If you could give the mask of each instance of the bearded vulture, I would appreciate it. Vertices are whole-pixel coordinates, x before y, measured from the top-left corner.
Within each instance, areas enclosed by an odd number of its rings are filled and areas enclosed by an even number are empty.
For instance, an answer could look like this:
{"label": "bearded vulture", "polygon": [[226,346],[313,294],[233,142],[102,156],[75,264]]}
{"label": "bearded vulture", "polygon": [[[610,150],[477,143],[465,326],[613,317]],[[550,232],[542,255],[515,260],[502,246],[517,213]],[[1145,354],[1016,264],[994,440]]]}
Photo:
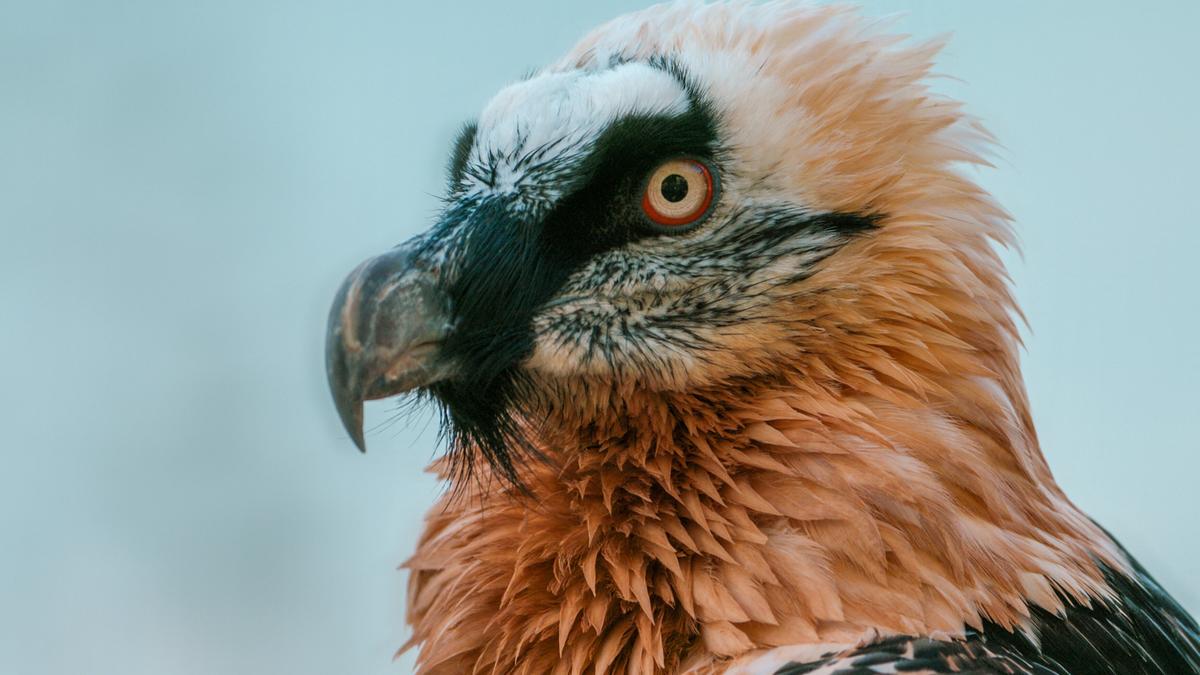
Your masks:
{"label": "bearded vulture", "polygon": [[415,392],[440,408],[450,448],[432,469],[454,486],[426,516],[426,529],[411,560],[407,610],[420,673],[634,674],[1025,673],[1200,673],[1198,625],[1108,533],[1079,510],[1056,485],[1038,444],[1018,362],[1018,311],[997,248],[1012,243],[1010,217],[963,169],[985,164],[991,138],[978,121],[925,84],[938,46],[894,38],[848,9],[785,3],[668,4],[625,16],[594,30],[557,62],[500,91],[462,131],[451,151],[445,204],[431,230],[354,269],[338,293],[328,324],[326,366],[337,411],[361,449],[363,401]]}

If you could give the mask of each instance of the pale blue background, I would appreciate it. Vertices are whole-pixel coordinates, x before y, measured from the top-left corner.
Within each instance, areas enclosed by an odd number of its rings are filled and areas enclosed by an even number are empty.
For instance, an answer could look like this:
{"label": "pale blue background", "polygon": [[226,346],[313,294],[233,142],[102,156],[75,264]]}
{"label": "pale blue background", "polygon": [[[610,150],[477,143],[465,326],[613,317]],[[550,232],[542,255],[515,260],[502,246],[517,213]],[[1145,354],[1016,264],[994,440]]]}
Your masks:
{"label": "pale blue background", "polygon": [[[455,130],[500,86],[557,55],[591,25],[641,2],[594,0],[574,7],[556,0],[460,3],[219,1],[215,2],[6,0],[0,7],[0,446],[0,673],[404,674],[412,660],[389,661],[403,639],[401,562],[414,544],[422,513],[439,488],[419,472],[437,447],[436,433],[398,425],[369,435],[372,453],[360,457],[341,433],[324,387],[322,343],[326,307],[340,279],[354,264],[425,227],[437,206],[444,156]],[[1200,248],[1198,94],[1200,3],[879,1],[867,3],[870,15],[909,11],[896,25],[922,37],[954,31],[939,88],[965,98],[1005,143],[999,166],[980,178],[1016,214],[1027,256],[1009,258],[1033,330],[1024,364],[1044,446],[1062,484],[1079,503],[1115,532],[1186,605],[1200,611],[1196,379],[1200,376],[1195,263]],[[369,409],[369,427],[386,420],[391,408],[382,403]]]}

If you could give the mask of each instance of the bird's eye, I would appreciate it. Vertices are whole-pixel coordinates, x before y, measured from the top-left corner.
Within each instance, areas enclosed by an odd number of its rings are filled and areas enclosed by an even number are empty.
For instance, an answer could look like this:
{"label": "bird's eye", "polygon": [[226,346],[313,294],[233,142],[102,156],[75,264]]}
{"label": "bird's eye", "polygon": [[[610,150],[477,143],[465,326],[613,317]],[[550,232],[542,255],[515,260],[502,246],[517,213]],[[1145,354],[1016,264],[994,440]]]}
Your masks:
{"label": "bird's eye", "polygon": [[715,187],[713,174],[705,163],[694,159],[674,159],[665,162],[652,171],[646,184],[642,200],[642,210],[651,223],[661,229],[674,231],[699,222],[709,211],[714,199]]}

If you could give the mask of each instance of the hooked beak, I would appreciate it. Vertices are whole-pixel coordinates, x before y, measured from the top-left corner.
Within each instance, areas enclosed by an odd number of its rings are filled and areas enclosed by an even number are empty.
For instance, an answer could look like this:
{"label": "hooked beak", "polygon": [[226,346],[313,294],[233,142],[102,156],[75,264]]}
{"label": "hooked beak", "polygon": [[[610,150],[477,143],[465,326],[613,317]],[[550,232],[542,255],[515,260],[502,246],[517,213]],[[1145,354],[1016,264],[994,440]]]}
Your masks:
{"label": "hooked beak", "polygon": [[357,267],[343,283],[336,296],[329,316],[326,339],[326,363],[328,382],[342,423],[357,447],[365,452],[363,429],[363,402],[404,393],[446,378],[452,367],[440,354],[441,343],[451,330],[449,299],[436,285],[435,272],[416,258],[411,247],[405,246],[368,260]]}

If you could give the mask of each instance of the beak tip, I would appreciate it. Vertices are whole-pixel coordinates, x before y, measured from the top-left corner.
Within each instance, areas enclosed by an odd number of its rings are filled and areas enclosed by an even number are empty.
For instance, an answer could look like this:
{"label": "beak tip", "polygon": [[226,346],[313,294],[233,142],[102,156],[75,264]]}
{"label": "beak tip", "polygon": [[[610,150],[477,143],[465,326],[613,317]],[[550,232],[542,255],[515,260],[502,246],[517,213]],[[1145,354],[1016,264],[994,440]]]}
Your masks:
{"label": "beak tip", "polygon": [[366,449],[363,425],[363,401],[349,396],[334,397],[339,416],[345,430],[354,444],[360,452],[365,453]]}

